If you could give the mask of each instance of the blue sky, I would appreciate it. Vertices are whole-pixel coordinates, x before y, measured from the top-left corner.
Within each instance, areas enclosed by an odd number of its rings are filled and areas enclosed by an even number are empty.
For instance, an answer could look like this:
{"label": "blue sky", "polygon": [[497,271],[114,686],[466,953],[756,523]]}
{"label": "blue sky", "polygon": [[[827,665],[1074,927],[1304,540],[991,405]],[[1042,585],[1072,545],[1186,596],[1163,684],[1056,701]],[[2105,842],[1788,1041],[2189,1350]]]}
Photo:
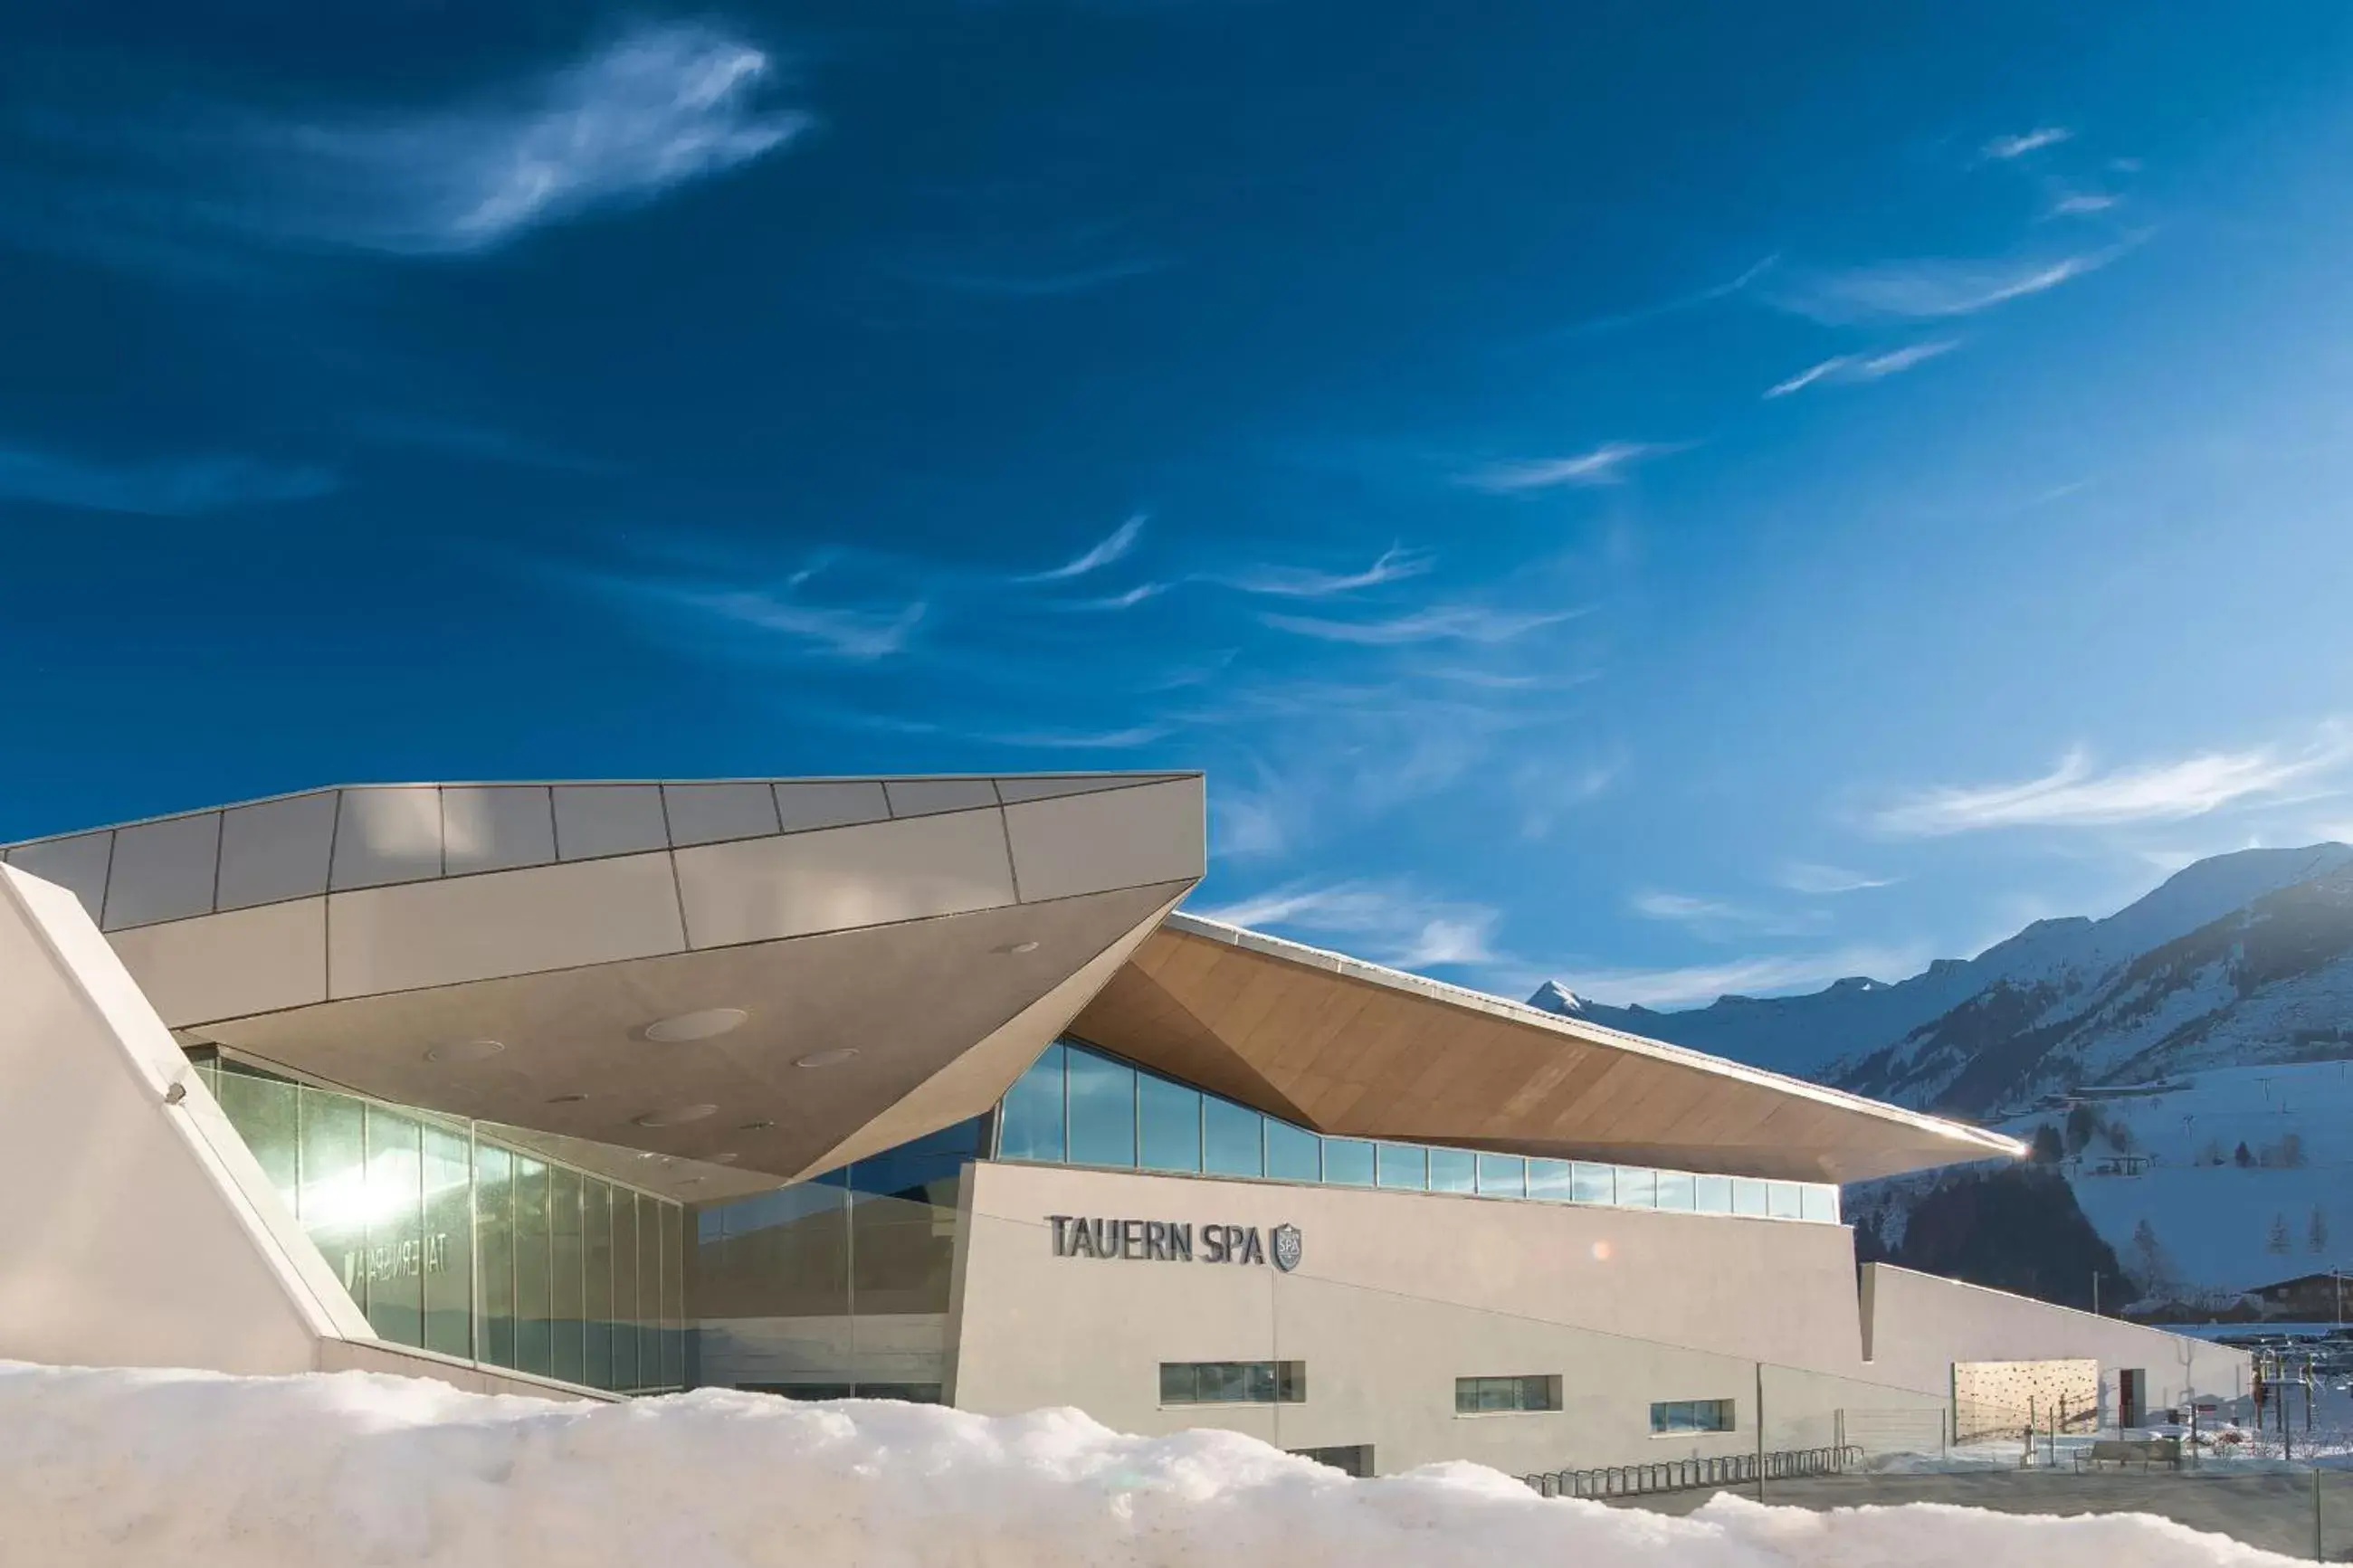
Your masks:
{"label": "blue sky", "polygon": [[2053,913],[2105,912],[2198,854],[2353,834],[2353,531],[2350,16],[2337,8],[2030,7],[1327,5],[1291,0],[892,0],[720,8],[86,1],[0,19],[0,839],[337,781],[1193,767],[1209,772],[1215,867],[1195,907],[1513,994],[1553,974],[1604,1000],[1669,1005],[1908,971]]}

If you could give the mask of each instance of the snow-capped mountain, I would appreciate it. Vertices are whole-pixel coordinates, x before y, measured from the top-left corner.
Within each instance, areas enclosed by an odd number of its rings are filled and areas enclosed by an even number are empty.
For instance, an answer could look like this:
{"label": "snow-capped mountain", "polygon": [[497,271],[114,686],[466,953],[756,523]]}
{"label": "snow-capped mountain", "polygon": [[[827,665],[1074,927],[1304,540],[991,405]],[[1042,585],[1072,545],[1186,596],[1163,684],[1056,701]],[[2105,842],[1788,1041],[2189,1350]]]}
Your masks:
{"label": "snow-capped mountain", "polygon": [[1945,960],[1894,984],[1852,977],[1812,994],[1770,998],[1725,997],[1706,1007],[1676,1013],[1605,1005],[1548,982],[1531,1005],[1905,1103],[1982,1116],[2028,1104],[2043,1092],[2076,1085],[2137,1081],[2198,1068],[2353,1057],[2353,847],[2330,843],[2296,849],[2252,849],[2198,861],[2115,916],[2040,921],[1970,960]]}

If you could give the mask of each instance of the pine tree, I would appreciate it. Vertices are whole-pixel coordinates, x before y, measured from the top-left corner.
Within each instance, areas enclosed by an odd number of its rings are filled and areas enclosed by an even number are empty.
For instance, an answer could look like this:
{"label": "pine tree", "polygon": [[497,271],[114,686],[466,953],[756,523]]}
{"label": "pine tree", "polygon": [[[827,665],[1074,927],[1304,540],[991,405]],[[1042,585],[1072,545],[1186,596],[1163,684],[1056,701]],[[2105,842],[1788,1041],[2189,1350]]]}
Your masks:
{"label": "pine tree", "polygon": [[2282,1213],[2275,1215],[2271,1224],[2267,1243],[2267,1251],[2274,1254],[2284,1255],[2292,1251],[2292,1240],[2284,1216]]}

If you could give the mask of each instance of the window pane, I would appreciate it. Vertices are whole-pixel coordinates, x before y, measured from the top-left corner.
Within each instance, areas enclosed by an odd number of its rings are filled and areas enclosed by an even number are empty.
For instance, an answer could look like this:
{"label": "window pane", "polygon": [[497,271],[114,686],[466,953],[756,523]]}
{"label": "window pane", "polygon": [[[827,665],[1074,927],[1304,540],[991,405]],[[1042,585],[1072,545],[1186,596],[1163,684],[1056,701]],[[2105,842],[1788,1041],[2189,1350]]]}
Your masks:
{"label": "window pane", "polygon": [[1531,1159],[1528,1163],[1528,1195],[1532,1198],[1551,1201],[1568,1201],[1574,1194],[1570,1163],[1564,1161],[1546,1159]]}
{"label": "window pane", "polygon": [[584,1381],[597,1388],[612,1387],[613,1254],[611,1190],[603,1181],[584,1180],[583,1200],[584,1319]]}
{"label": "window pane", "polygon": [[1657,1173],[1657,1207],[1687,1213],[1695,1206],[1694,1178],[1688,1173],[1662,1171]]}
{"label": "window pane", "polygon": [[657,1200],[642,1195],[637,1197],[638,1248],[637,1315],[638,1325],[638,1378],[640,1387],[660,1386],[659,1339],[662,1267]]}
{"label": "window pane", "polygon": [[363,1110],[358,1101],[330,1092],[304,1089],[299,1097],[301,1177],[299,1215],[305,1230],[362,1311],[366,1310],[368,1282],[364,1250],[367,1197],[364,1155]]}
{"label": "window pane", "polygon": [[1282,1403],[1303,1403],[1306,1396],[1304,1365],[1303,1362],[1284,1362],[1277,1364],[1278,1381],[1277,1396]]}
{"label": "window pane", "polygon": [[1006,1094],[1000,1117],[999,1154],[1004,1159],[1060,1163],[1066,1155],[1063,1100],[1063,1073],[1066,1047],[1059,1042],[1051,1045]]}
{"label": "window pane", "polygon": [[1455,1407],[1458,1414],[1476,1413],[1478,1406],[1478,1379],[1458,1378],[1455,1383]]}
{"label": "window pane", "polygon": [[1144,1169],[1193,1173],[1201,1169],[1202,1142],[1201,1129],[1202,1098],[1200,1091],[1146,1075],[1140,1075],[1137,1086],[1139,1148],[1139,1165]]}
{"label": "window pane", "polygon": [[514,1157],[516,1339],[517,1366],[526,1372],[545,1375],[551,1371],[548,1170],[544,1163],[518,1154]]}
{"label": "window pane", "polygon": [[1775,1217],[1795,1219],[1802,1216],[1801,1195],[1799,1183],[1777,1181],[1768,1184],[1768,1213]]}
{"label": "window pane", "polygon": [[1199,1364],[1197,1370],[1197,1385],[1201,1402],[1227,1403],[1239,1402],[1244,1395],[1243,1368],[1240,1363],[1213,1363]]}
{"label": "window pane", "polygon": [[1615,1201],[1615,1176],[1612,1167],[1578,1163],[1573,1167],[1572,1184],[1575,1201],[1581,1203],[1608,1204]]}
{"label": "window pane", "polygon": [[1426,1191],[1428,1184],[1428,1154],[1426,1150],[1416,1146],[1383,1143],[1377,1146],[1377,1173],[1378,1186]]}
{"label": "window pane", "polygon": [[473,1357],[472,1310],[473,1298],[470,1169],[470,1139],[464,1133],[427,1122],[423,1129],[425,1349],[461,1357]]}
{"label": "window pane", "polygon": [[1196,1402],[1195,1368],[1191,1363],[1163,1363],[1160,1368],[1160,1401],[1165,1404],[1188,1404]]}
{"label": "window pane", "polygon": [[419,1124],[413,1119],[371,1104],[364,1111],[367,1154],[365,1203],[369,1321],[378,1338],[404,1345],[421,1345],[423,1339],[422,1182]]}
{"label": "window pane", "polygon": [[1313,1183],[1322,1181],[1321,1141],[1313,1133],[1270,1118],[1263,1118],[1266,1151],[1266,1174],[1272,1179]]}
{"label": "window pane", "polygon": [[480,1313],[480,1356],[496,1365],[516,1366],[513,1309],[512,1155],[501,1146],[477,1142],[475,1207],[479,1257],[478,1297]]}
{"label": "window pane", "polygon": [[1131,1068],[1088,1051],[1073,1048],[1067,1052],[1070,1160],[1073,1163],[1130,1169],[1135,1164],[1135,1071]]}
{"label": "window pane", "polygon": [[1212,1174],[1259,1176],[1266,1173],[1261,1126],[1263,1119],[1258,1111],[1208,1095],[1204,1103],[1204,1170]]}
{"label": "window pane", "polygon": [[1522,1197],[1526,1195],[1525,1161],[1518,1156],[1482,1153],[1477,1156],[1477,1173],[1478,1190],[1481,1194]]}
{"label": "window pane", "polygon": [[[617,1186],[611,1189],[614,1310],[611,1345],[612,1387],[617,1391],[638,1387],[638,1344],[634,1325],[638,1310],[637,1216],[634,1194]],[[834,1202],[837,1220],[841,1194],[836,1189],[821,1188]]]}
{"label": "window pane", "polygon": [[1801,1215],[1808,1220],[1832,1223],[1839,1222],[1839,1190],[1836,1186],[1820,1184],[1804,1184],[1801,1188]]}
{"label": "window pane", "polygon": [[664,1387],[683,1387],[684,1379],[683,1273],[684,1257],[682,1241],[683,1212],[678,1204],[660,1205],[663,1282],[663,1338],[662,1381]]}
{"label": "window pane", "polygon": [[1695,1205],[1700,1213],[1728,1214],[1732,1212],[1731,1178],[1720,1175],[1700,1174],[1694,1177]]}
{"label": "window pane", "polygon": [[1561,1405],[1556,1393],[1558,1385],[1557,1379],[1547,1375],[1535,1375],[1520,1378],[1520,1408],[1531,1411],[1546,1411],[1558,1409]]}
{"label": "window pane", "polygon": [[1733,1213],[1743,1215],[1762,1215],[1767,1213],[1767,1183],[1760,1179],[1736,1177],[1733,1181]]}
{"label": "window pane", "polygon": [[1375,1184],[1375,1161],[1373,1144],[1362,1140],[1326,1138],[1324,1142],[1324,1179],[1326,1184],[1370,1187]]}
{"label": "window pane", "polygon": [[1430,1190],[1440,1192],[1468,1193],[1475,1191],[1475,1156],[1468,1151],[1432,1148],[1429,1152]]}
{"label": "window pane", "polygon": [[1656,1173],[1647,1168],[1620,1166],[1616,1169],[1617,1202],[1620,1206],[1654,1207],[1656,1203]]}
{"label": "window pane", "polygon": [[583,1317],[584,1275],[581,1175],[568,1168],[552,1167],[550,1174],[551,1315],[551,1375],[575,1384],[584,1380],[586,1363]]}
{"label": "window pane", "polygon": [[1245,1363],[1243,1368],[1244,1399],[1251,1403],[1275,1403],[1277,1394],[1275,1370],[1271,1363]]}
{"label": "window pane", "polygon": [[259,1164],[290,1215],[299,1214],[298,1089],[291,1082],[242,1072],[232,1067],[217,1072],[216,1098],[225,1114]]}

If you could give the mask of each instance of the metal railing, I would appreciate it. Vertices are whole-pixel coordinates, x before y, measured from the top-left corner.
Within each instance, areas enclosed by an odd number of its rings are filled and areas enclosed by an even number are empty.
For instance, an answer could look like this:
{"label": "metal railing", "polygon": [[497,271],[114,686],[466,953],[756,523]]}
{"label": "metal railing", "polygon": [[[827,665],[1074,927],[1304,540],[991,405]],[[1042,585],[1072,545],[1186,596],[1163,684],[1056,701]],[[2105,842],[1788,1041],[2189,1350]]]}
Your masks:
{"label": "metal railing", "polygon": [[1630,1497],[1680,1490],[1752,1484],[1757,1481],[1841,1474],[1865,1465],[1865,1451],[1857,1444],[1818,1447],[1537,1473],[1522,1476],[1523,1481],[1545,1497],[1597,1498]]}

